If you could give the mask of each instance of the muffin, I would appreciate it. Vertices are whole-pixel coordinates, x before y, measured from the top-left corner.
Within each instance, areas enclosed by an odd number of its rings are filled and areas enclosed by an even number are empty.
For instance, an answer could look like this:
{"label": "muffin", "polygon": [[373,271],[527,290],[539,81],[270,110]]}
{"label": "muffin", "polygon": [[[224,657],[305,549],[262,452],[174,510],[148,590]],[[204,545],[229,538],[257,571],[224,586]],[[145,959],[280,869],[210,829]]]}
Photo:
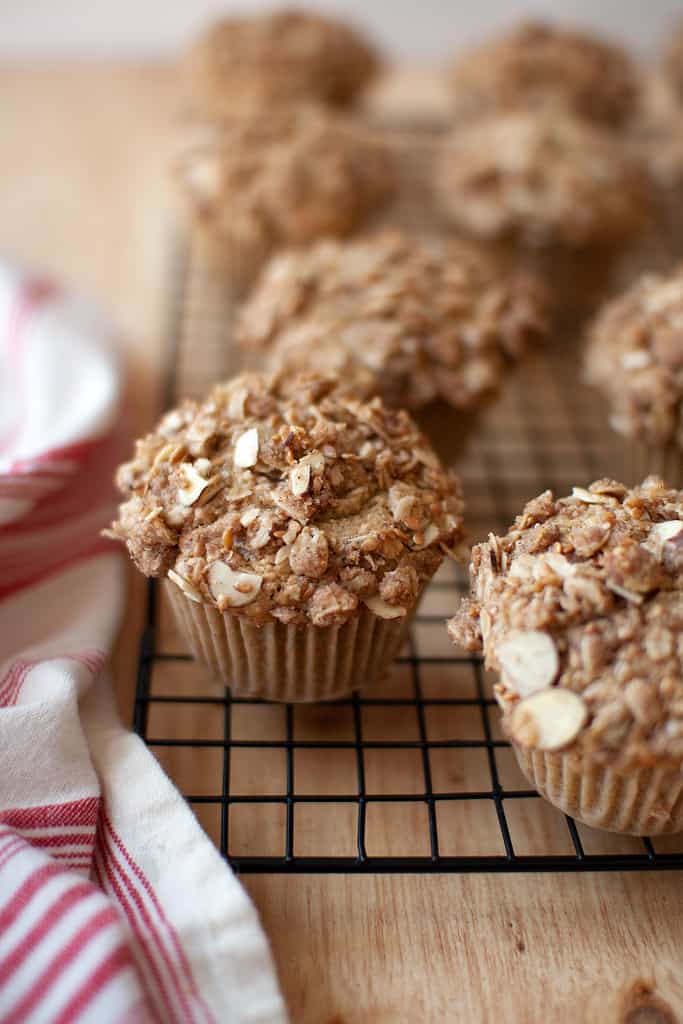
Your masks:
{"label": "muffin", "polygon": [[510,365],[521,358],[529,346],[545,338],[548,332],[547,299],[544,287],[537,278],[525,273],[500,273],[494,261],[472,247],[386,232],[348,242],[326,240],[299,251],[288,251],[275,256],[262,273],[255,288],[237,318],[235,336],[247,354],[261,354],[268,368],[274,371],[333,373],[353,392],[367,399],[376,394],[390,407],[417,409],[436,403],[448,406],[449,442],[458,450],[475,421],[475,411],[497,392]]}
{"label": "muffin", "polygon": [[615,481],[601,480],[558,500],[548,491],[529,503],[505,536],[493,536],[473,549],[471,568],[472,593],[449,624],[451,639],[470,650],[483,650],[487,665],[500,675],[493,691],[503,713],[502,723],[523,772],[539,793],[566,813],[592,827],[640,835],[683,831],[683,588],[683,492],[667,489],[660,478],[650,477],[632,491]]}
{"label": "muffin", "polygon": [[637,105],[639,92],[638,76],[632,61],[622,50],[595,37],[541,22],[531,20],[457,58],[451,68],[450,83],[456,120],[461,121],[513,110],[528,111],[549,108],[554,111],[564,111],[614,129],[622,127],[633,115]]}
{"label": "muffin", "polygon": [[585,353],[585,369],[588,382],[602,393],[609,405],[611,427],[627,441],[626,451],[632,482],[651,472],[660,475],[677,486],[683,486],[683,263],[665,275],[645,274],[623,294],[606,304],[592,324]]}
{"label": "muffin", "polygon": [[622,143],[605,130],[565,113],[541,111],[532,113],[516,112],[490,115],[449,135],[435,161],[435,193],[444,215],[459,232],[493,244],[510,260],[544,266],[555,288],[566,293],[564,301],[585,299],[589,304],[604,290],[612,262],[622,254],[628,242],[643,234],[649,223],[652,199],[650,181],[646,168]]}
{"label": "muffin", "polygon": [[683,257],[683,118],[683,106],[667,78],[653,71],[644,80],[643,97],[639,116],[631,127],[628,140],[635,154],[647,167],[656,190],[657,206],[657,245],[651,245],[653,251],[642,261],[639,269],[659,270],[664,269],[677,259]]}
{"label": "muffin", "polygon": [[298,378],[246,374],[216,386],[204,403],[187,401],[163,417],[154,431],[137,443],[133,460],[118,469],[117,483],[125,499],[110,533],[125,542],[134,563],[147,576],[162,579],[179,627],[196,658],[236,694],[283,701],[328,700],[376,683],[395,655],[424,586],[447,554],[456,553],[461,545],[463,504],[457,479],[442,470],[436,456],[406,413],[387,410],[377,398],[367,404],[342,393],[334,379],[311,375]]}
{"label": "muffin", "polygon": [[354,230],[387,200],[393,189],[393,165],[387,151],[354,128],[350,121],[319,108],[301,107],[216,124],[201,141],[194,141],[177,160],[176,177],[194,226],[201,257],[215,275],[238,290],[250,283],[261,264],[274,249],[286,245],[299,245],[324,236],[346,236]]}
{"label": "muffin", "polygon": [[269,108],[273,105],[311,100],[334,105],[348,105],[361,93],[378,69],[379,59],[373,47],[355,31],[344,23],[299,10],[284,9],[251,17],[227,18],[213,23],[196,42],[188,55],[185,67],[187,87],[197,110],[204,115],[221,117],[249,107]]}

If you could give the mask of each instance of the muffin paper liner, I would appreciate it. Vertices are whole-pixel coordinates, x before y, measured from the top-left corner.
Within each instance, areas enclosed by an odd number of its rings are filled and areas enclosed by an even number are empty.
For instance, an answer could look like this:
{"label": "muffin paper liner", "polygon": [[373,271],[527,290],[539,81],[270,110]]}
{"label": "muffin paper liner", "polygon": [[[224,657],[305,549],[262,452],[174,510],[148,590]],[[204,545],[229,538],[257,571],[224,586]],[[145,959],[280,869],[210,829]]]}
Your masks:
{"label": "muffin paper liner", "polygon": [[302,627],[273,622],[258,626],[234,614],[220,612],[214,606],[191,601],[171,582],[164,580],[164,587],[179,627],[196,659],[207,667],[235,696],[254,697],[283,702],[310,702],[331,700],[374,685],[392,662],[403,640],[411,615],[396,619],[381,619],[364,606],[358,616],[341,626],[319,627],[312,625]]}
{"label": "muffin paper liner", "polygon": [[662,478],[668,487],[679,489],[683,486],[683,450],[673,445],[657,448],[629,439],[629,446],[626,454],[628,475],[632,484],[639,484],[649,475],[656,475]]}
{"label": "muffin paper liner", "polygon": [[683,771],[669,766],[633,768],[626,771],[618,770],[608,765],[592,764],[572,753],[546,752],[512,744],[520,769],[542,796],[569,816],[591,827],[617,833],[650,836],[683,831]]}

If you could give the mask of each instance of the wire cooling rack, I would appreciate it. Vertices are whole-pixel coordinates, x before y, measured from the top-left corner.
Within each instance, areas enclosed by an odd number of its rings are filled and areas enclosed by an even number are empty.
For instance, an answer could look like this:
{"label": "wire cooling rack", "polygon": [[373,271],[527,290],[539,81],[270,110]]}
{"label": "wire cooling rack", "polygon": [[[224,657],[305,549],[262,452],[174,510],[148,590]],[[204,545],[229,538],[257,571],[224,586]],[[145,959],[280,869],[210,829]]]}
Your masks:
{"label": "wire cooling rack", "polygon": [[[481,872],[657,870],[683,868],[683,837],[651,840],[608,835],[574,823],[530,790],[500,732],[491,681],[478,658],[462,656],[449,644],[444,624],[467,587],[466,572],[448,562],[428,589],[404,646],[383,689],[319,706],[284,706],[230,696],[186,653],[159,588],[152,582],[148,589],[147,620],[141,641],[134,725],[175,781],[224,856],[239,872]],[[602,475],[620,475],[618,452],[613,452],[601,405],[580,383],[576,342],[570,337],[558,341],[555,350],[538,355],[511,381],[504,397],[483,417],[465,460],[457,466],[465,487],[468,524],[473,540],[507,527],[526,501],[548,486],[560,494]],[[167,399],[204,392],[209,382],[235,370],[229,339],[231,304],[200,272],[188,246],[180,245],[174,278]]]}

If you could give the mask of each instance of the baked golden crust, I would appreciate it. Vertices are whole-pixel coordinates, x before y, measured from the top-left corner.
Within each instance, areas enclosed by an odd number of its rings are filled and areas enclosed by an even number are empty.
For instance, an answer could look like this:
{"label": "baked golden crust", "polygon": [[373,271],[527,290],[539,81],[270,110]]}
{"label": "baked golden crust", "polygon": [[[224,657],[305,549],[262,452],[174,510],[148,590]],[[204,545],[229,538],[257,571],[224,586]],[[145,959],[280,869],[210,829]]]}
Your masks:
{"label": "baked golden crust", "polygon": [[416,605],[420,591],[447,553],[461,545],[463,505],[457,478],[443,470],[426,440],[405,413],[386,410],[378,399],[366,404],[341,393],[334,379],[313,376],[292,378],[246,374],[216,387],[204,403],[186,402],[163,417],[155,430],[137,443],[134,459],[120,468],[116,480],[125,500],[111,531],[125,543],[138,568],[147,576],[167,576],[191,598],[258,622],[269,621],[324,626],[340,624],[357,615],[362,601],[380,618],[402,617]]}
{"label": "baked golden crust", "polygon": [[390,196],[393,189],[393,165],[387,151],[357,132],[348,120],[317,107],[281,109],[264,116],[239,118],[213,125],[204,141],[195,142],[178,158],[176,178],[194,222],[219,242],[238,250],[240,246],[265,252],[283,244],[301,244],[325,235],[344,236],[352,231]]}
{"label": "baked golden crust", "polygon": [[264,350],[270,370],[297,372],[307,368],[322,373],[334,372],[354,391],[367,397],[378,394],[391,406],[417,408],[441,397],[457,408],[474,408],[499,389],[508,364],[521,358],[530,345],[545,338],[548,332],[548,299],[542,283],[531,274],[501,272],[491,258],[465,244],[415,238],[389,231],[345,243],[324,240],[305,250],[279,253],[265,269],[237,321],[236,338],[245,348]]}
{"label": "baked golden crust", "polygon": [[435,167],[435,190],[444,213],[454,224],[474,237],[515,241],[528,246],[555,246],[574,248],[598,245],[615,246],[645,227],[649,218],[651,199],[650,180],[644,165],[609,132],[562,112],[518,113],[491,115],[453,132],[443,145]]}
{"label": "baked golden crust", "polygon": [[606,396],[610,404],[612,426],[619,433],[655,446],[672,445],[683,447],[683,264],[666,275],[645,274],[623,294],[606,304],[591,326],[585,357],[587,380]]}
{"label": "baked golden crust", "polygon": [[375,51],[361,35],[342,22],[293,9],[287,9],[250,17],[224,19],[214,23],[194,44],[185,63],[188,88],[202,112],[212,116],[230,115],[241,108],[313,100],[336,105],[347,105],[360,93],[377,71],[379,60]]}
{"label": "baked golden crust", "polygon": [[683,762],[683,497],[683,492],[668,490],[660,479],[652,476],[631,490],[611,480],[599,480],[586,489],[575,487],[572,496],[556,500],[549,491],[530,502],[504,537],[493,536],[473,549],[471,565],[472,594],[448,625],[453,642],[485,653],[487,664],[501,674],[495,693],[504,713],[504,727],[519,746],[548,750],[562,749],[624,766]]}
{"label": "baked golden crust", "polygon": [[456,117],[468,120],[494,112],[548,108],[568,111],[580,117],[614,127],[622,126],[635,112],[639,93],[638,78],[634,65],[624,51],[593,36],[533,21],[520,25],[508,33],[487,42],[453,63],[449,77]]}

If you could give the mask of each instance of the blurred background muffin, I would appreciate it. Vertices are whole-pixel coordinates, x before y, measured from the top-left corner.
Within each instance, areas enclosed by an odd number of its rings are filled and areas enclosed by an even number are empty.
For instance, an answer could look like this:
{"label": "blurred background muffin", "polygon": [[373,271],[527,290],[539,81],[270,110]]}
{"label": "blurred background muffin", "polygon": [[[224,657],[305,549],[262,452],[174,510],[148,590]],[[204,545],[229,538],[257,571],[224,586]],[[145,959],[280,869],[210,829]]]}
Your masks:
{"label": "blurred background muffin", "polygon": [[610,301],[600,312],[591,327],[585,356],[586,378],[609,403],[611,427],[625,439],[624,449],[631,483],[655,472],[677,487],[683,483],[683,265],[679,266],[665,275],[645,274],[623,294]]}
{"label": "blurred background muffin", "polygon": [[435,192],[444,215],[458,232],[492,244],[512,261],[542,266],[565,306],[591,304],[604,290],[614,264],[650,226],[653,203],[650,179],[645,165],[608,131],[564,111],[541,111],[491,114],[453,131],[445,140],[435,163]]}
{"label": "blurred background muffin", "polygon": [[178,158],[175,171],[178,187],[188,209],[202,258],[217,276],[239,289],[249,282],[267,256],[281,246],[302,244],[323,236],[345,236],[355,230],[379,208],[392,193],[394,182],[391,154],[347,119],[312,105],[277,109],[267,114],[237,118],[207,126],[205,139],[192,142]]}
{"label": "blurred background muffin", "polygon": [[476,119],[489,114],[512,110],[529,111],[548,108],[567,112],[616,129],[624,125],[634,113],[638,99],[639,79],[635,64],[623,50],[593,35],[538,21],[528,21],[458,56],[451,66],[449,78],[454,113],[457,121]]}
{"label": "blurred background muffin", "polygon": [[546,339],[549,332],[548,297],[542,282],[530,273],[503,271],[486,253],[464,243],[412,237],[392,230],[346,242],[324,240],[311,247],[278,255],[267,265],[237,319],[236,338],[247,354],[261,355],[270,370],[333,372],[355,393],[368,397],[378,394],[389,406],[416,409],[441,404],[440,431],[432,420],[419,417],[442,454],[447,439],[449,457],[458,454],[476,419],[476,411],[501,389],[511,366],[522,358],[531,345]]}
{"label": "blurred background muffin", "polygon": [[340,21],[303,10],[284,8],[248,17],[231,17],[216,21],[196,40],[187,57],[185,69],[187,88],[198,114],[213,116],[230,115],[246,105],[266,107],[285,102],[317,101],[339,106],[350,104],[366,86],[378,69],[379,59],[375,49],[357,31]]}

